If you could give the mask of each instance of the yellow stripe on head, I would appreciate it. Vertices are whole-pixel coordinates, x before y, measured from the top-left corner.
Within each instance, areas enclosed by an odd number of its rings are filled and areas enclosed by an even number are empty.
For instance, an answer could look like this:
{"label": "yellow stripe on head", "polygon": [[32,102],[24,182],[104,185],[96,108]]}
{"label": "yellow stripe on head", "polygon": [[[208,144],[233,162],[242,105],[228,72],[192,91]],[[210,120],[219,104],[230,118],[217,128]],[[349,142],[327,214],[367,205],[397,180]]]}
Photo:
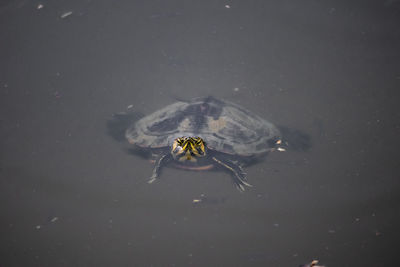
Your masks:
{"label": "yellow stripe on head", "polygon": [[199,137],[182,137],[175,139],[172,146],[171,153],[174,158],[180,161],[184,161],[186,160],[193,161],[197,161],[196,157],[204,157],[206,154],[206,147],[204,141]]}

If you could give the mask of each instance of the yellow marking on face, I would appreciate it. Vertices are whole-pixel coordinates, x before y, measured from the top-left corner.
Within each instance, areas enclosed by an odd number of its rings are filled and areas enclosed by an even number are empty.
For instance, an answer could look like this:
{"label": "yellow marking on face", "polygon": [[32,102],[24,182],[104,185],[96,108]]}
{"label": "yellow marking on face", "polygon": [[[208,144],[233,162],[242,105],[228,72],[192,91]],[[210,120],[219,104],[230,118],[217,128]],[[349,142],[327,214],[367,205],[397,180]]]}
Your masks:
{"label": "yellow marking on face", "polygon": [[179,161],[185,161],[187,160],[192,162],[196,162],[198,160],[193,156],[191,155],[190,151],[187,151],[183,156],[179,158]]}
{"label": "yellow marking on face", "polygon": [[205,145],[203,140],[199,137],[182,137],[175,139],[173,144],[172,147],[171,153],[176,160],[183,161],[188,160],[193,162],[197,161],[196,157],[204,157],[206,154]]}

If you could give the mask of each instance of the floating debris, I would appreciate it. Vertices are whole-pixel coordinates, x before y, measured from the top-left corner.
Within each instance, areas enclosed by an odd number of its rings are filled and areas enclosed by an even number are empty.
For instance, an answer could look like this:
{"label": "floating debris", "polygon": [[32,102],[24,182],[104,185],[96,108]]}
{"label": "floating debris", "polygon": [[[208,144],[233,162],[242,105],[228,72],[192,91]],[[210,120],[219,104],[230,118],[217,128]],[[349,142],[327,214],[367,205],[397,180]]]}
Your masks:
{"label": "floating debris", "polygon": [[196,203],[194,204],[202,202],[205,196],[206,195],[202,194],[201,193],[200,198],[193,199],[192,203]]}
{"label": "floating debris", "polygon": [[224,197],[220,197],[206,196],[205,194],[201,194],[200,197],[196,198],[195,197],[192,201],[193,204],[198,205],[206,205],[204,204],[211,205],[216,205],[221,204],[226,202],[226,198]]}
{"label": "floating debris", "polygon": [[134,108],[133,107],[132,103],[131,105],[128,105],[127,108],[128,109]]}
{"label": "floating debris", "polygon": [[[281,152],[287,151],[286,150],[286,149],[282,147],[277,147],[276,149]],[[281,145],[283,143],[281,139],[278,140],[274,143],[277,145]]]}
{"label": "floating debris", "polygon": [[43,8],[45,6],[42,4],[38,4],[37,8],[38,10]]}
{"label": "floating debris", "polygon": [[53,217],[50,221],[51,223],[55,223],[54,222],[58,221],[59,218],[57,217]]}
{"label": "floating debris", "polygon": [[41,225],[37,225],[35,228],[39,230],[39,228],[40,230],[42,226]]}
{"label": "floating debris", "polygon": [[233,89],[234,92],[238,92],[240,89],[236,87],[236,88]]}
{"label": "floating debris", "polygon": [[59,17],[62,19],[64,19],[73,14],[73,12],[71,11],[69,11],[64,13]]}
{"label": "floating debris", "polygon": [[229,9],[230,7],[230,5],[225,5],[225,8]]}
{"label": "floating debris", "polygon": [[326,267],[322,265],[317,265],[319,261],[317,260],[313,260],[312,262],[308,264],[300,265],[300,267]]}

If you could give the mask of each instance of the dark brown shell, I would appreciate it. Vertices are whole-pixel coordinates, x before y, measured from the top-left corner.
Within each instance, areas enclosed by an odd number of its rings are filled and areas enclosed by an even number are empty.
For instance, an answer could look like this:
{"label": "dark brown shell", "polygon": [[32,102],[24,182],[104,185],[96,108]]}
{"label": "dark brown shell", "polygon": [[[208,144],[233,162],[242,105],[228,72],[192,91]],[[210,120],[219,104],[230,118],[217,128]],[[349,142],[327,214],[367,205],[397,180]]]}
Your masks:
{"label": "dark brown shell", "polygon": [[194,98],[188,102],[179,101],[155,112],[141,119],[126,130],[126,137],[130,143],[143,147],[154,148],[158,148],[170,146],[176,137],[189,136],[197,136],[202,138],[206,142],[208,149],[241,156],[247,156],[265,153],[270,151],[275,146],[275,141],[280,138],[280,132],[276,126],[247,110],[233,103],[217,99],[213,97]]}

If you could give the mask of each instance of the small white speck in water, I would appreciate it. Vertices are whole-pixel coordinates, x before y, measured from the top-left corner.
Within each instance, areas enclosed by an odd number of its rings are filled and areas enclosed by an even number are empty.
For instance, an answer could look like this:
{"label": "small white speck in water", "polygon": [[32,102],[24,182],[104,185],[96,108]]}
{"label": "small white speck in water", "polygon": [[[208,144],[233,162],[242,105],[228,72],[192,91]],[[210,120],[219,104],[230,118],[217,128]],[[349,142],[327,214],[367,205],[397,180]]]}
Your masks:
{"label": "small white speck in water", "polygon": [[64,13],[59,17],[62,19],[66,18],[74,13],[71,11],[69,11]]}

